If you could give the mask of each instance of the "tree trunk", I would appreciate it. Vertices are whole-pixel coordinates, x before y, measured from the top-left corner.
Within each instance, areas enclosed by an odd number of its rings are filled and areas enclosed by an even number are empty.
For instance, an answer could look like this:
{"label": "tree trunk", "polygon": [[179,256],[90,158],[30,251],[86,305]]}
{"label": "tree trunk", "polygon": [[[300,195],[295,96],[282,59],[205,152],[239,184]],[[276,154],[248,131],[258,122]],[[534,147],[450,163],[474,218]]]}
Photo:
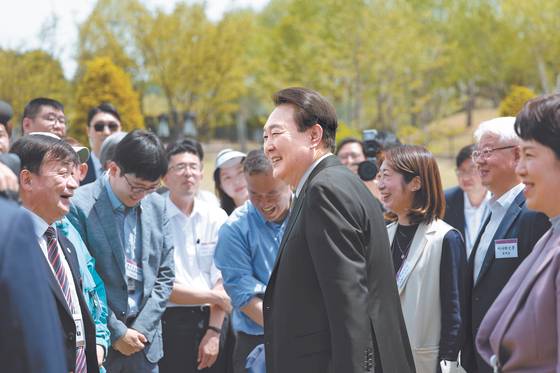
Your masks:
{"label": "tree trunk", "polygon": [[543,91],[543,93],[547,93],[550,92],[550,88],[546,70],[546,66],[541,54],[537,52],[535,55],[539,77],[541,82],[541,87]]}

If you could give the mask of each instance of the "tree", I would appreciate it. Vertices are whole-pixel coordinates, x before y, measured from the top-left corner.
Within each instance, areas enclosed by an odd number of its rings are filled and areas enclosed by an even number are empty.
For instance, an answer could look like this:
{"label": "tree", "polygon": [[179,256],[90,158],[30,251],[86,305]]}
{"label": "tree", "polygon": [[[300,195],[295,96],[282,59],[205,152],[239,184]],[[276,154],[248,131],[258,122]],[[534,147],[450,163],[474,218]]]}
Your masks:
{"label": "tree", "polygon": [[112,103],[120,113],[123,130],[128,131],[138,128],[144,128],[144,121],[140,108],[139,95],[133,88],[130,76],[125,73],[122,69],[118,67],[107,57],[98,57],[86,63],[86,68],[82,77],[76,87],[76,100],[73,118],[74,125],[70,128],[69,132],[70,136],[74,137],[87,145],[86,126],[87,128],[87,114],[90,109],[104,102]]}
{"label": "tree", "polygon": [[34,50],[23,52],[12,50],[0,50],[0,94],[0,98],[10,103],[14,109],[15,115],[11,122],[16,123],[21,120],[20,116],[26,103],[34,98],[43,96],[52,98],[65,103],[69,97],[69,85],[64,76],[60,62],[54,58],[47,52],[39,50]]}

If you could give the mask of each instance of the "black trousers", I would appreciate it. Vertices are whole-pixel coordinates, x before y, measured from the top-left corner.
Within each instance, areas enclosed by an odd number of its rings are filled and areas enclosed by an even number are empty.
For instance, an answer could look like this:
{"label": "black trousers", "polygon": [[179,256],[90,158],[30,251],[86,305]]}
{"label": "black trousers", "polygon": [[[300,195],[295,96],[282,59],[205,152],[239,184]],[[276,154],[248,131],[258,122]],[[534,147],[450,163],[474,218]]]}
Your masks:
{"label": "black trousers", "polygon": [[209,319],[209,307],[205,306],[199,307],[171,307],[167,308],[162,317],[162,331],[164,355],[159,364],[160,373],[193,373],[197,372],[218,373],[225,373],[226,369],[224,354],[225,337],[227,334],[227,320],[225,320],[222,329],[222,333],[220,339],[220,351],[217,359],[213,366],[199,371],[197,368],[198,364],[197,359],[199,345],[206,332]]}
{"label": "black trousers", "polygon": [[264,335],[252,335],[241,332],[238,332],[234,350],[233,355],[233,361],[234,373],[246,373],[247,369],[245,367],[246,359],[250,352],[258,345],[264,343]]}

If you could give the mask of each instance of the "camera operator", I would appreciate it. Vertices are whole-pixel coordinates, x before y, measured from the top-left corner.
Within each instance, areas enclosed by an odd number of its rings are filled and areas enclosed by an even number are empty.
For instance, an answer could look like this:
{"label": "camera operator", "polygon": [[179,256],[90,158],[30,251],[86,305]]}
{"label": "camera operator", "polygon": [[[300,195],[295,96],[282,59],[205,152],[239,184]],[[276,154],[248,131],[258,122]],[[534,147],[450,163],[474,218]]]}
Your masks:
{"label": "camera operator", "polygon": [[373,129],[363,130],[363,141],[350,137],[344,138],[339,144],[336,153],[341,162],[349,168],[360,177],[373,195],[379,200],[380,196],[375,179],[381,159],[383,150],[401,143],[394,133],[386,131],[380,131]]}

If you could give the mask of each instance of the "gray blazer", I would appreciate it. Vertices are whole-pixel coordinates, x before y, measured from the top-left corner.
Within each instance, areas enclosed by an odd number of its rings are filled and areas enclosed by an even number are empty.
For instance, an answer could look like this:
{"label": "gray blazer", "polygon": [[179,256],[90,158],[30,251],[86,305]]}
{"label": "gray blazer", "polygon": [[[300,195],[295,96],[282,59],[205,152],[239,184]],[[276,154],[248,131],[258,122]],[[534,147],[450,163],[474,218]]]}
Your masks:
{"label": "gray blazer", "polygon": [[[109,308],[108,323],[112,342],[122,337],[127,330],[126,317],[128,302],[124,249],[118,238],[117,226],[111,203],[101,178],[93,183],[81,187],[75,192],[68,218],[80,233],[96,262],[96,269],[105,283]],[[149,342],[144,351],[149,362],[156,363],[163,355],[162,334],[160,321],[172,289],[174,278],[173,245],[169,229],[169,221],[166,214],[164,198],[154,193],[141,200],[141,219],[142,259],[144,281],[143,296],[137,318],[128,326],[143,334]]]}

